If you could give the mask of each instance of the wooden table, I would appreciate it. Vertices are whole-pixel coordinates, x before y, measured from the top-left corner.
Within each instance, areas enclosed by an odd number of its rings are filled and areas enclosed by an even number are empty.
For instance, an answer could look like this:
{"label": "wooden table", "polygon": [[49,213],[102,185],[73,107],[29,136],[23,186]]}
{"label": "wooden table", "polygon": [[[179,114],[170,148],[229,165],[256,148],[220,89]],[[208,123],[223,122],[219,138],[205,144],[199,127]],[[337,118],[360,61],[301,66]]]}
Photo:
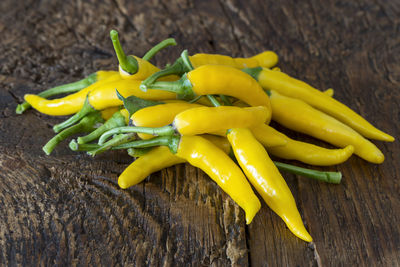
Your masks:
{"label": "wooden table", "polygon": [[[116,69],[117,63],[109,38],[110,28],[118,29],[125,50],[140,56],[153,45],[165,38],[174,37],[180,45],[167,49],[154,58],[159,67],[173,61],[185,47],[191,53],[201,52],[218,53],[236,56],[249,56],[269,48],[279,53],[281,70],[320,89],[335,88],[335,97],[359,113],[373,124],[398,138],[400,114],[400,1],[355,1],[203,1],[199,0],[145,1],[112,0],[96,1],[22,1],[2,0],[0,4],[0,178],[0,265],[105,265],[114,266],[132,264],[158,266],[194,265],[237,266],[400,266],[400,172],[399,143],[374,142],[386,156],[385,162],[377,166],[354,156],[343,165],[318,169],[342,171],[344,177],[340,185],[327,184],[284,173],[285,178],[294,195],[303,219],[315,241],[308,244],[296,238],[265,204],[252,223],[246,227],[243,211],[202,172],[186,164],[172,167],[152,175],[142,183],[128,190],[120,190],[116,182],[118,176],[132,160],[125,152],[107,152],[95,158],[70,151],[66,142],[58,147],[51,157],[45,156],[40,147],[53,135],[51,127],[66,118],[49,117],[32,110],[20,116],[14,113],[16,104],[21,102],[24,94],[80,79],[98,69]],[[310,138],[289,131],[291,137],[316,142]]]}

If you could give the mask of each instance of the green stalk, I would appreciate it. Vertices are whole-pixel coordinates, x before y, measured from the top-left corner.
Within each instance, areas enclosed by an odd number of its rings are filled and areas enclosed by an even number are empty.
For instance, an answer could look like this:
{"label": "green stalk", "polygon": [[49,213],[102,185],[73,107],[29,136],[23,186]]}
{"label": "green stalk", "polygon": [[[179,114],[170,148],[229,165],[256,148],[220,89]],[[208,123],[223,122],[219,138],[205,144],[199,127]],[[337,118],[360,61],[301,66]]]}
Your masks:
{"label": "green stalk", "polygon": [[136,73],[138,70],[138,63],[136,59],[132,56],[126,56],[126,55],[123,50],[118,37],[118,32],[115,30],[111,30],[110,33],[110,37],[112,41],[114,49],[116,53],[119,63],[120,68],[124,71],[132,75]]}
{"label": "green stalk", "polygon": [[263,69],[262,67],[257,67],[253,68],[246,68],[242,69],[242,71],[248,74],[254,78],[254,79],[258,81],[258,77],[260,73]]}
{"label": "green stalk", "polygon": [[232,102],[230,101],[229,97],[228,97],[225,95],[221,95],[223,94],[219,95],[220,99],[221,99],[225,106],[232,106]]}
{"label": "green stalk", "polygon": [[144,92],[148,88],[152,88],[152,85],[160,78],[165,76],[174,74],[180,76],[194,69],[189,59],[188,53],[185,49],[181,54],[181,56],[171,65],[151,75],[142,82],[140,87]]}
{"label": "green stalk", "polygon": [[120,135],[116,135],[115,137],[101,145],[97,148],[93,150],[88,151],[87,153],[93,157],[107,150],[111,149],[111,148],[125,143],[135,139],[135,135],[133,134],[118,134]]}
{"label": "green stalk", "polygon": [[172,126],[165,126],[156,128],[146,127],[141,127],[127,126],[125,127],[120,127],[112,129],[108,131],[101,135],[99,139],[98,144],[100,145],[104,144],[107,139],[111,136],[115,134],[136,133],[144,133],[153,135],[158,136],[165,136],[172,135],[176,132]]}
{"label": "green stalk", "polygon": [[47,155],[51,155],[50,154],[58,144],[70,136],[81,132],[88,132],[93,130],[95,124],[100,122],[103,121],[100,112],[93,112],[85,117],[77,124],[65,129],[59,133],[50,140],[44,145],[43,150]]}
{"label": "green stalk", "polygon": [[181,53],[180,59],[181,57],[187,70],[190,71],[194,70],[194,68],[189,58],[188,52],[189,51],[185,50]]}
{"label": "green stalk", "polygon": [[211,95],[207,95],[207,97],[215,107],[217,107],[221,106],[221,105],[215,97]]}
{"label": "green stalk", "polygon": [[329,183],[339,184],[341,181],[342,176],[341,172],[326,172],[309,169],[299,167],[292,165],[274,161],[274,163],[278,168],[280,170],[310,178]]}
{"label": "green stalk", "polygon": [[180,140],[180,136],[178,135],[171,135],[167,136],[161,136],[146,140],[139,140],[126,143],[122,144],[124,145],[119,145],[119,148],[127,149],[132,148],[148,148],[158,146],[168,146],[172,153],[176,154],[178,149]]}
{"label": "green stalk", "polygon": [[101,146],[100,145],[96,144],[89,144],[83,143],[85,144],[80,144],[74,139],[70,141],[69,146],[71,150],[76,151],[88,151],[97,149]]}
{"label": "green stalk", "polygon": [[180,76],[187,72],[186,66],[181,58],[178,58],[173,64],[155,73],[154,73],[145,79],[141,84],[141,88],[145,88],[150,87],[154,83],[160,78],[166,76],[174,74]]}
{"label": "green stalk", "polygon": [[92,141],[99,138],[102,134],[114,128],[121,127],[126,125],[125,121],[125,117],[118,111],[114,113],[112,117],[108,120],[101,126],[93,131],[87,135],[82,137],[78,137],[76,142],[80,145],[91,142]]}
{"label": "green stalk", "polygon": [[[81,80],[75,82],[62,85],[51,88],[46,90],[39,93],[38,96],[45,98],[47,98],[56,95],[68,93],[71,93],[79,91],[89,86],[97,81],[97,73],[92,73],[94,74],[91,74],[87,77]],[[25,111],[31,107],[31,105],[27,102],[22,102],[24,103],[18,105],[16,109],[16,114],[21,114]]]}
{"label": "green stalk", "polygon": [[66,128],[76,123],[88,114],[92,112],[97,111],[90,105],[89,100],[87,95],[86,98],[81,110],[65,121],[56,125],[53,126],[53,130],[57,133]]}
{"label": "green stalk", "polygon": [[161,50],[169,46],[173,46],[177,45],[177,44],[174,38],[168,38],[159,43],[150,49],[142,58],[144,60],[148,61],[156,54]]}
{"label": "green stalk", "polygon": [[[137,157],[141,156],[145,154],[152,149],[150,148],[127,148],[129,143],[124,143],[117,145],[110,148],[112,150],[127,149],[127,151],[129,155],[133,157]],[[80,144],[74,139],[70,141],[69,146],[71,150],[76,151],[90,151],[98,149],[102,146],[93,143],[85,144]]]}
{"label": "green stalk", "polygon": [[149,89],[157,89],[172,92],[177,94],[178,99],[182,99],[189,100],[194,99],[196,96],[192,88],[193,87],[190,81],[187,77],[185,73],[178,81],[170,81],[172,82],[164,81],[159,81],[155,82],[148,87],[144,84],[143,83],[140,85],[140,89],[145,92]]}
{"label": "green stalk", "polygon": [[139,157],[144,155],[149,152],[149,151],[153,149],[152,147],[144,148],[132,148],[132,147],[127,149],[128,155],[130,155],[132,157]]}

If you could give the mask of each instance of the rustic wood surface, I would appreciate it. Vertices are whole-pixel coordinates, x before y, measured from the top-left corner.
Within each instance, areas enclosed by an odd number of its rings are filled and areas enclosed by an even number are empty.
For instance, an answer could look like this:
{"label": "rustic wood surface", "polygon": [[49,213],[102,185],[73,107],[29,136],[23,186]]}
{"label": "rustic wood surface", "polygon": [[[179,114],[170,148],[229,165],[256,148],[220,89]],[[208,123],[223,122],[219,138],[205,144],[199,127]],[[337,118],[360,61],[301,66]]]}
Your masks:
{"label": "rustic wood surface", "polygon": [[[77,80],[99,69],[116,69],[117,64],[109,38],[110,28],[119,30],[123,46],[133,54],[142,55],[152,45],[167,37],[174,37],[180,45],[166,50],[156,57],[154,62],[161,66],[177,57],[184,47],[191,53],[201,52],[220,53],[235,56],[249,56],[268,48],[278,53],[282,70],[321,89],[334,88],[336,98],[348,105],[375,125],[398,138],[400,115],[400,2],[364,0],[354,1],[255,1],[149,0],[145,1],[111,0],[98,1],[2,0],[0,4],[0,219],[0,265],[100,265],[116,266],[129,264],[159,266],[191,265],[236,266],[400,266],[400,149],[398,141],[391,143],[375,142],[387,158],[381,165],[370,164],[353,155],[347,163],[323,169],[342,171],[344,178],[340,185],[330,185],[287,174],[286,179],[293,192],[304,221],[315,241],[308,244],[296,238],[265,204],[251,225],[246,226],[243,211],[202,172],[188,165],[181,165],[156,173],[137,186],[124,191],[118,188],[117,177],[133,159],[123,152],[109,152],[95,158],[69,151],[66,143],[60,145],[50,157],[44,155],[40,147],[53,136],[51,126],[65,119],[46,116],[31,110],[20,116],[14,113],[16,105],[21,102],[25,93],[40,91],[53,86]],[[294,137],[315,141],[310,138],[291,133]]]}

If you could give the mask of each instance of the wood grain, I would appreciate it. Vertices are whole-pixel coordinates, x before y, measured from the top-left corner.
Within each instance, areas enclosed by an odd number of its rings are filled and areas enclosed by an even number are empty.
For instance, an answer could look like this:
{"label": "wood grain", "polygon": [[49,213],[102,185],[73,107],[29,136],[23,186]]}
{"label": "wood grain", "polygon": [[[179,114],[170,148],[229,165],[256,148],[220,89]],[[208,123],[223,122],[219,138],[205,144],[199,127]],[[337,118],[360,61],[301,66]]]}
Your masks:
{"label": "wood grain", "polygon": [[[265,204],[250,226],[245,224],[243,211],[202,172],[186,164],[172,167],[152,175],[139,185],[127,190],[120,190],[116,182],[118,176],[132,160],[125,152],[110,152],[95,158],[69,151],[66,144],[60,145],[49,158],[40,149],[52,135],[51,126],[66,118],[49,117],[32,110],[22,115],[14,115],[14,109],[26,93],[36,93],[53,86],[77,80],[99,69],[115,69],[117,64],[108,35],[111,28],[118,29],[125,50],[140,56],[152,45],[167,37],[175,37],[179,46],[167,49],[155,57],[154,62],[160,66],[173,61],[185,47],[191,53],[201,52],[218,53],[234,56],[249,56],[268,48],[279,53],[281,70],[320,89],[335,88],[335,97],[369,120],[373,124],[398,138],[400,115],[400,3],[396,1],[379,2],[370,0],[348,1],[242,1],[160,0],[136,1],[119,0],[89,1],[17,1],[5,0],[0,2],[0,171],[0,265],[103,265],[174,266],[178,265],[247,266],[400,266],[400,149],[398,141],[392,143],[374,142],[387,157],[382,165],[370,164],[354,156],[346,163],[325,169],[342,171],[344,177],[341,185],[329,185],[284,173],[306,225],[315,241],[308,244],[294,237],[279,218]],[[315,142],[312,138],[286,131],[292,137]]]}

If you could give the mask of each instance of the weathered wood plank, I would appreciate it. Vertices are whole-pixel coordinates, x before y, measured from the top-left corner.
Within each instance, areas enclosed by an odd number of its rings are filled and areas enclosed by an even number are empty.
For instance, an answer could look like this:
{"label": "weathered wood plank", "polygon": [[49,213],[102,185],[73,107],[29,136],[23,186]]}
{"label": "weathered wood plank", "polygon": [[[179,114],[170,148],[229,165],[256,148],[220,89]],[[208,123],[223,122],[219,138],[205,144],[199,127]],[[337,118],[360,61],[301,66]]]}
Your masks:
{"label": "weathered wood plank", "polygon": [[[152,45],[169,36],[175,37],[180,45],[170,48],[155,57],[155,62],[161,66],[177,57],[184,47],[191,53],[200,52],[221,53],[236,56],[248,56],[266,49],[278,51],[282,70],[321,89],[335,88],[335,97],[351,107],[377,126],[396,136],[399,132],[400,39],[399,34],[400,5],[396,2],[378,3],[368,0],[355,2],[327,1],[220,1],[177,0],[173,1],[131,1],[119,0],[63,2],[30,0],[21,2],[1,1],[0,6],[0,64],[0,176],[2,180],[0,184],[0,262],[5,265],[40,263],[48,265],[94,264],[125,265],[217,265],[260,266],[377,265],[400,266],[400,230],[398,222],[400,214],[399,143],[375,142],[386,156],[386,161],[377,167],[353,156],[347,163],[327,169],[342,171],[344,178],[341,185],[328,185],[285,174],[288,183],[293,192],[304,221],[314,238],[314,243],[307,244],[295,238],[287,229],[281,220],[264,205],[252,224],[246,227],[243,212],[202,172],[183,164],[152,175],[143,183],[128,190],[120,190],[116,183],[117,175],[133,160],[121,152],[106,153],[95,159],[69,151],[65,143],[55,150],[53,157],[45,157],[40,148],[52,135],[51,126],[61,120],[30,111],[20,117],[13,114],[16,105],[27,92],[38,92],[48,87],[76,80],[98,69],[115,69],[116,62],[108,35],[110,28],[119,29],[123,44],[129,52],[141,56]],[[306,137],[288,132],[299,139],[312,140]]]}

